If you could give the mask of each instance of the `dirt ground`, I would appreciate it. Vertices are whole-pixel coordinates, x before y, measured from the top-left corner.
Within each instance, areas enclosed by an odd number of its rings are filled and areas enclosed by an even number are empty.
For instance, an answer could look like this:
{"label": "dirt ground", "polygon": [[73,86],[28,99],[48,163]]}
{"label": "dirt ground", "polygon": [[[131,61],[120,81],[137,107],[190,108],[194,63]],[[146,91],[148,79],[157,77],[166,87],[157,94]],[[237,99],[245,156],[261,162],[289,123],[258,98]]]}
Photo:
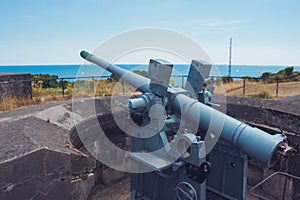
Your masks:
{"label": "dirt ground", "polygon": [[98,185],[95,187],[93,189],[88,199],[89,200],[129,200],[130,198],[130,177],[128,174],[126,177],[112,184],[108,185]]}

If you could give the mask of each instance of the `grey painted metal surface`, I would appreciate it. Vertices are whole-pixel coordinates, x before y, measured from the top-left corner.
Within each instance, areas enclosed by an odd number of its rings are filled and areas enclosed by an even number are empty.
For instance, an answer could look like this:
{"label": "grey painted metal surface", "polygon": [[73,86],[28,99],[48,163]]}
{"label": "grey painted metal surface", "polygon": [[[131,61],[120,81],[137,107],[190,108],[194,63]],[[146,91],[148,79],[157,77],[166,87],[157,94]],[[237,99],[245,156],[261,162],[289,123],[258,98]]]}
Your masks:
{"label": "grey painted metal surface", "polygon": [[68,130],[38,118],[36,113],[30,113],[31,116],[18,115],[13,117],[13,120],[9,118],[1,118],[0,123],[0,134],[1,138],[0,147],[0,199],[83,199],[87,198],[95,181],[94,174],[89,174],[85,181],[79,178],[74,178],[74,174],[80,175],[85,167],[94,169],[96,163],[94,159],[80,154],[72,149],[65,148],[65,141],[68,137]]}
{"label": "grey painted metal surface", "polygon": [[196,95],[203,89],[204,84],[204,80],[207,78],[208,78],[212,65],[204,61],[192,60],[189,71],[187,81],[185,88],[187,90],[188,90]]}
{"label": "grey painted metal surface", "polygon": [[207,199],[234,199],[238,200],[241,199],[246,199],[247,183],[247,174],[248,170],[247,155],[238,148],[228,143],[223,140],[219,140],[214,149],[210,152],[208,160],[213,165],[212,173],[208,176],[207,181],[208,186]]}

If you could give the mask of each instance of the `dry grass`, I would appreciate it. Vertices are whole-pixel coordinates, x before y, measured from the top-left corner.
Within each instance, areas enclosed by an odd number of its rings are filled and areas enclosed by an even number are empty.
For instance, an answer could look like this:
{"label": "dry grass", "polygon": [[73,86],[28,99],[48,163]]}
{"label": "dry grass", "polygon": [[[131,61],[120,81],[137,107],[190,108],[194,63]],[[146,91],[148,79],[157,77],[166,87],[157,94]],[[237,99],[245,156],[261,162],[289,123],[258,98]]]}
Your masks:
{"label": "dry grass", "polygon": [[71,99],[71,95],[66,94],[64,98],[61,94],[62,93],[54,92],[47,92],[47,90],[37,92],[34,88],[33,90],[33,94],[32,99],[28,98],[19,98],[8,96],[3,96],[0,102],[0,111],[5,111],[14,109],[26,106],[32,105],[45,104],[57,101],[68,100],[66,99]]}
{"label": "dry grass", "polygon": [[0,111],[10,110],[20,107],[25,106],[32,105],[32,100],[30,99],[23,99],[25,98],[18,99],[14,97],[13,98],[9,97],[3,97],[1,102],[0,100]]}
{"label": "dry grass", "polygon": [[[245,97],[262,98],[272,98],[276,97],[276,83],[266,84],[264,84],[260,82],[254,82],[246,81],[245,96]],[[300,95],[300,82],[282,82],[284,83],[279,83],[278,92],[278,97],[286,97],[291,96]],[[241,81],[236,81],[230,83],[224,84],[223,89],[223,91],[225,87],[226,96],[243,96],[243,82]],[[219,90],[220,92],[220,87],[218,88],[217,86],[216,91],[217,94]]]}
{"label": "dry grass", "polygon": [[73,99],[104,96],[119,95],[123,95],[123,94],[127,95],[136,94],[136,92],[134,88],[127,84],[122,85],[121,83],[103,81],[95,81],[91,80],[87,81],[77,82],[72,85],[67,85],[64,91],[64,97],[62,94],[62,88],[43,88],[39,86],[34,86],[32,89],[32,99],[28,98],[29,99],[20,99],[13,97],[9,95],[5,97],[1,97],[2,101],[0,101],[0,111],[12,110],[20,107],[32,105],[45,104],[53,102],[66,100]]}
{"label": "dry grass", "polygon": [[[234,82],[226,83],[221,85],[217,85],[214,92],[216,94],[224,94],[225,91],[228,94],[230,92],[238,90],[243,90],[243,81],[232,81]],[[254,82],[248,82],[247,85],[252,86],[252,85],[256,85],[256,83]]]}

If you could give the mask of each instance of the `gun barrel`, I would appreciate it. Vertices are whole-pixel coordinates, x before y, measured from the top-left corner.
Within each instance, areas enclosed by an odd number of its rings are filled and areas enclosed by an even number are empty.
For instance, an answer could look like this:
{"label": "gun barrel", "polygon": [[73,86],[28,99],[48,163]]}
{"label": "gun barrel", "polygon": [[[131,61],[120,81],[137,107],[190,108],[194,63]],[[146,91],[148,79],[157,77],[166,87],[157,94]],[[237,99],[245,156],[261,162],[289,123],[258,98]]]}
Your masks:
{"label": "gun barrel", "polygon": [[[199,121],[199,126],[201,129],[208,130],[210,134],[216,134],[221,133],[220,137],[225,140],[238,147],[249,156],[261,162],[266,167],[271,165],[278,149],[285,143],[285,138],[282,134],[271,135],[259,129],[250,126],[221,112],[203,104],[183,94],[177,94],[171,103],[171,107],[174,111],[182,116],[186,120],[192,122]],[[149,86],[150,80],[127,70],[122,69],[103,60],[85,51],[81,51],[81,57],[91,62],[96,64],[112,73],[117,75],[123,80],[136,88],[143,93],[149,92]],[[219,123],[223,121],[223,124]]]}
{"label": "gun barrel", "polygon": [[134,87],[140,91],[144,93],[149,91],[149,87],[150,81],[149,79],[139,75],[133,72],[126,70],[114,65],[107,62],[101,59],[86,51],[81,51],[80,54],[82,58],[95,64],[112,73],[120,77],[120,79],[126,82]]}
{"label": "gun barrel", "polygon": [[196,120],[200,118],[198,127],[208,131],[207,137],[211,137],[211,134],[216,137],[218,133],[221,133],[220,137],[226,141],[238,147],[246,154],[252,158],[256,160],[260,161],[263,166],[267,167],[271,166],[274,162],[276,158],[276,152],[285,142],[285,137],[280,134],[272,135],[257,128],[254,128],[242,122],[219,111],[203,104],[187,96],[182,94],[178,94],[172,103],[172,107],[176,113],[180,114],[182,118],[186,119],[186,120],[191,122]]}

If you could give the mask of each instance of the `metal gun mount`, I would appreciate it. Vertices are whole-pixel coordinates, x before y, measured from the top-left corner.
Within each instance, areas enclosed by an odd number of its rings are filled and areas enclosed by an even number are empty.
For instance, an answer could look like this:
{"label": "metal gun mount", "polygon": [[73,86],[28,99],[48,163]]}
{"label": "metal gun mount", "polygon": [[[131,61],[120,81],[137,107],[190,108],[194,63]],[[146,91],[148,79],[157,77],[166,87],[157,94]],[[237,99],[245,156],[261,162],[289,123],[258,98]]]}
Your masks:
{"label": "metal gun mount", "polygon": [[[138,97],[129,100],[127,106],[132,118],[138,119],[139,125],[152,130],[155,134],[148,136],[148,131],[132,134],[139,137],[131,137],[132,152],[128,155],[142,168],[150,168],[154,170],[146,173],[132,174],[131,184],[132,190],[131,199],[138,199],[246,199],[247,155],[258,161],[265,167],[269,167],[279,159],[283,159],[291,150],[286,141],[286,137],[280,134],[272,135],[237,120],[211,107],[213,105],[209,100],[210,94],[203,90],[204,81],[208,76],[212,65],[202,61],[192,60],[185,88],[175,88],[169,85],[173,64],[163,60],[150,60],[148,71],[149,79],[115,66],[85,51],[81,51],[81,57],[97,65],[118,76],[124,81],[138,89],[142,94]],[[211,152],[206,156],[209,145],[216,143]],[[156,153],[159,149],[161,153]]]}

